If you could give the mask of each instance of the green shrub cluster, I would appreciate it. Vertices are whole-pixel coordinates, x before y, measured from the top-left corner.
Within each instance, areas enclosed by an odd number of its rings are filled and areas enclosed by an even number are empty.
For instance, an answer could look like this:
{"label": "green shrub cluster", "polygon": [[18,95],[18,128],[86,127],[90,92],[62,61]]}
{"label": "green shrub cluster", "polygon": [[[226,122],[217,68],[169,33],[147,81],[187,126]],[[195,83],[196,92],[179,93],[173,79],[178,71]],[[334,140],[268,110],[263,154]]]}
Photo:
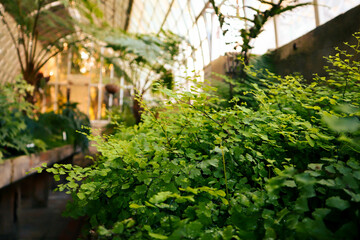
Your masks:
{"label": "green shrub cluster", "polygon": [[72,144],[76,147],[80,147],[82,150],[86,150],[88,147],[88,138],[82,133],[89,133],[89,129],[90,123],[89,119],[86,114],[80,112],[78,108],[76,103],[68,103],[60,107],[60,113],[51,112],[40,114],[37,119],[29,118],[26,119],[27,129],[32,137],[36,139],[40,139],[46,143],[46,148],[52,148],[61,146],[67,144]]}
{"label": "green shrub cluster", "polygon": [[6,83],[0,86],[0,162],[6,158],[18,155],[36,152],[72,143],[74,147],[79,146],[83,149],[87,149],[88,143],[88,138],[77,131],[89,132],[81,127],[84,126],[91,126],[88,117],[77,109],[75,104],[68,104],[62,107],[59,114],[52,112],[35,115],[35,106],[23,99],[27,91],[31,91],[31,87],[18,77],[14,83]]}
{"label": "green shrub cluster", "polygon": [[27,131],[26,130],[26,125],[25,121],[24,114],[31,116],[32,114],[33,106],[29,103],[24,100],[24,96],[26,95],[26,91],[31,91],[31,88],[23,81],[17,77],[14,83],[5,83],[0,86],[0,163],[4,157],[11,154],[11,152],[23,152],[27,153],[29,151],[27,147],[32,141],[31,137],[23,132]]}
{"label": "green shrub cluster", "polygon": [[[166,89],[162,90],[169,100],[156,114],[147,108],[140,125],[128,128],[119,126],[115,134],[103,137],[93,137],[102,156],[93,166],[84,168],[67,165],[58,165],[46,171],[54,173],[57,179],[66,174],[68,183],[59,185],[59,190],[71,193],[74,199],[67,207],[67,214],[73,217],[88,216],[90,226],[98,239],[354,239],[359,237],[360,209],[360,147],[359,143],[360,133],[360,64],[348,53],[340,50],[339,55],[329,58],[332,67],[328,69],[329,77],[315,77],[309,85],[299,76],[280,77],[269,73],[259,79],[267,88],[260,88],[254,83],[251,94],[256,104],[254,109],[240,104],[237,98],[233,100],[233,106],[225,109],[218,107],[221,100],[210,93],[211,87],[198,83],[188,92],[176,92]],[[350,46],[357,52],[359,46]],[[255,77],[257,72],[247,72]]]}

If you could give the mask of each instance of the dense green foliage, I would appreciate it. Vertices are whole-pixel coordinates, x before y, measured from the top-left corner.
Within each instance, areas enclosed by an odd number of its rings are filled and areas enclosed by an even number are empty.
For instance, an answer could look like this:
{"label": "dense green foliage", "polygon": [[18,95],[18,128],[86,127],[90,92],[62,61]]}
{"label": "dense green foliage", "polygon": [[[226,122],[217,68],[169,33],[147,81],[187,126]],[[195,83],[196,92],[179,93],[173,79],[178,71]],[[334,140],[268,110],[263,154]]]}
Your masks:
{"label": "dense green foliage", "polygon": [[[46,171],[54,173],[56,179],[65,174],[69,183],[59,185],[59,189],[72,194],[74,200],[68,205],[67,214],[73,217],[88,216],[90,227],[98,239],[353,239],[359,237],[360,207],[360,120],[359,100],[360,96],[360,64],[348,53],[339,51],[339,55],[328,58],[331,65],[328,69],[329,77],[315,77],[309,86],[300,76],[289,76],[282,78],[271,73],[258,75],[255,71],[247,73],[259,78],[268,88],[260,88],[254,83],[252,93],[257,108],[249,107],[235,99],[233,106],[225,109],[218,107],[221,100],[214,96],[205,84],[196,84],[190,92],[176,92],[166,89],[161,90],[170,99],[156,114],[147,108],[140,125],[128,128],[122,126],[112,135],[101,137],[93,137],[102,156],[93,166],[84,168],[67,165],[56,165]],[[357,54],[359,46],[351,46]]]}
{"label": "dense green foliage", "polygon": [[[228,107],[234,105],[234,102],[230,101],[235,95],[238,102],[246,103],[246,107],[247,106],[255,109],[258,104],[254,99],[254,95],[250,93],[255,90],[256,90],[254,86],[262,88],[266,88],[266,84],[260,79],[267,78],[267,82],[275,79],[268,79],[269,72],[274,74],[275,68],[272,58],[270,54],[265,54],[260,56],[253,56],[250,60],[250,66],[246,66],[245,69],[247,73],[245,73],[240,76],[240,74],[233,74],[233,76],[229,76],[215,73],[213,73],[217,78],[211,79],[209,84],[215,88],[214,94],[220,98],[229,101],[223,101],[219,104],[224,107]],[[239,73],[243,70],[239,70]],[[256,71],[256,74],[252,73]]]}
{"label": "dense green foliage", "polygon": [[88,139],[82,134],[77,131],[88,133],[88,129],[83,129],[82,126],[91,126],[88,117],[77,109],[75,104],[67,104],[62,107],[59,114],[52,112],[36,115],[34,106],[25,100],[26,91],[31,91],[32,87],[19,78],[13,83],[6,83],[0,86],[0,160],[13,156],[41,151],[71,143],[75,147],[80,146],[84,151],[88,146]]}
{"label": "dense green foliage", "polygon": [[51,112],[40,114],[37,119],[29,118],[26,119],[27,128],[31,136],[36,139],[40,139],[45,142],[47,148],[52,148],[60,146],[67,144],[72,144],[76,147],[80,147],[82,150],[86,150],[88,147],[88,138],[81,133],[89,133],[88,127],[90,126],[89,118],[83,113],[79,111],[76,107],[77,104],[66,104],[60,107],[60,113]]}
{"label": "dense green foliage", "polygon": [[4,156],[11,154],[11,152],[28,152],[27,145],[31,143],[32,141],[31,137],[23,132],[26,131],[26,125],[24,115],[25,112],[28,116],[32,115],[33,106],[29,103],[24,100],[24,97],[27,91],[31,91],[31,88],[19,78],[17,78],[14,83],[5,83],[0,86],[0,163]]}

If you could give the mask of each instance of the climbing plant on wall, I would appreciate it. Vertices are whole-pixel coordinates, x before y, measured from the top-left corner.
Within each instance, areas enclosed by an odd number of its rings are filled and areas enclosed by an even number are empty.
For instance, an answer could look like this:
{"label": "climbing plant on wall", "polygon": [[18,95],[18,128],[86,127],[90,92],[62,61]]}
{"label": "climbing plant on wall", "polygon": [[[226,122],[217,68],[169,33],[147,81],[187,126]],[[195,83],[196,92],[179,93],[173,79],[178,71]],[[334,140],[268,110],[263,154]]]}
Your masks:
{"label": "climbing plant on wall", "polygon": [[[258,37],[263,30],[264,25],[273,17],[292,10],[299,7],[305,6],[311,3],[297,3],[297,0],[287,1],[283,0],[273,1],[258,0],[259,3],[268,6],[267,10],[262,10],[249,6],[244,6],[254,11],[253,18],[250,18],[238,16],[235,17],[237,18],[251,24],[248,28],[244,28],[240,29],[238,34],[234,34],[242,40],[235,41],[235,48],[241,47],[241,56],[243,59],[245,65],[248,65],[249,61],[249,51],[253,48],[252,41]],[[210,0],[211,3],[218,17],[220,23],[220,27],[223,27],[229,23],[227,23],[228,17],[224,15],[216,4],[214,0]],[[226,30],[222,32],[225,36],[230,31]]]}

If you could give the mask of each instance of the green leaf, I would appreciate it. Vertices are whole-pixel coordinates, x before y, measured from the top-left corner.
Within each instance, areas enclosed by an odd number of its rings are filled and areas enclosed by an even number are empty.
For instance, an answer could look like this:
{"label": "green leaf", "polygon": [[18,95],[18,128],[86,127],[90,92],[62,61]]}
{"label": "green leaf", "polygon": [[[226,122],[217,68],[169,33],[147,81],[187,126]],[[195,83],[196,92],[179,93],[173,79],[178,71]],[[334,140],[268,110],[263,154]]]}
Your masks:
{"label": "green leaf", "polygon": [[292,188],[297,186],[295,182],[296,181],[290,180],[285,180],[283,183],[284,186],[291,187]]}
{"label": "green leaf", "polygon": [[353,175],[356,179],[360,180],[360,171],[355,171],[354,170]]}
{"label": "green leaf", "polygon": [[185,230],[185,235],[186,237],[191,239],[195,239],[200,235],[202,231],[203,225],[202,223],[198,221],[193,221],[195,222],[190,222],[190,223],[186,225]]}
{"label": "green leaf", "polygon": [[111,232],[103,226],[99,226],[98,229],[98,231],[99,235],[106,236],[111,236]]}
{"label": "green leaf", "polygon": [[295,203],[295,210],[302,212],[305,212],[309,210],[308,206],[308,202],[306,197],[301,197],[297,199]]}
{"label": "green leaf", "polygon": [[309,135],[306,135],[305,137],[311,147],[314,147],[315,145],[315,143]]}
{"label": "green leaf", "polygon": [[116,223],[115,224],[113,230],[114,233],[117,234],[122,234],[125,228],[123,223],[122,222],[118,222]]}
{"label": "green leaf", "polygon": [[355,170],[359,170],[360,169],[360,165],[359,162],[353,159],[350,159],[346,164],[351,167],[351,168]]}
{"label": "green leaf", "polygon": [[360,202],[360,194],[356,194],[353,192],[347,189],[344,189],[344,191],[352,197],[351,201],[358,202]]}
{"label": "green leaf", "polygon": [[164,191],[166,192],[160,192],[155,195],[152,197],[151,197],[149,201],[154,204],[163,202],[167,200],[173,193],[169,191]]}
{"label": "green leaf", "polygon": [[221,198],[221,202],[222,200],[223,204],[228,205],[229,203],[227,199],[225,198]]}
{"label": "green leaf", "polygon": [[77,197],[81,200],[85,199],[85,197],[84,193],[80,193],[82,192],[78,193],[77,192]]}
{"label": "green leaf", "polygon": [[323,115],[323,120],[328,124],[329,128],[337,132],[353,132],[357,131],[360,127],[360,120],[356,117],[339,118],[339,117],[332,115],[328,114],[324,114],[326,115]]}
{"label": "green leaf", "polygon": [[334,196],[336,197],[331,197],[326,200],[326,205],[330,207],[336,208],[340,210],[344,210],[351,206],[350,205],[348,201],[342,199],[338,196]]}
{"label": "green leaf", "polygon": [[228,226],[223,230],[222,235],[224,240],[229,240],[233,239],[233,227],[230,225]]}
{"label": "green leaf", "polygon": [[313,170],[321,170],[323,165],[324,164],[316,164],[312,163],[314,164],[309,164],[308,167]]}
{"label": "green leaf", "polygon": [[321,220],[327,215],[331,212],[331,210],[326,208],[316,208],[314,212],[312,214],[315,219]]}
{"label": "green leaf", "polygon": [[129,228],[133,227],[135,224],[136,223],[135,220],[134,221],[131,217],[130,219],[127,219],[126,227]]}
{"label": "green leaf", "polygon": [[56,181],[60,181],[60,176],[58,175],[54,175],[54,180]]}
{"label": "green leaf", "polygon": [[297,183],[304,185],[312,185],[316,182],[315,178],[311,177],[310,174],[306,173],[303,173],[299,174],[294,176],[296,177],[294,177]]}
{"label": "green leaf", "polygon": [[281,222],[281,221],[286,215],[290,213],[290,211],[286,208],[283,209],[275,215],[277,215],[276,224],[277,222],[277,224]]}
{"label": "green leaf", "polygon": [[168,239],[168,237],[164,235],[158,234],[159,233],[148,232],[149,236],[155,239]]}
{"label": "green leaf", "polygon": [[320,180],[316,183],[330,187],[335,187],[336,185],[335,181],[332,179],[322,179]]}
{"label": "green leaf", "polygon": [[222,190],[217,190],[215,191],[216,195],[216,196],[225,197],[226,195],[226,193]]}
{"label": "green leaf", "polygon": [[133,203],[129,205],[130,208],[135,209],[144,208],[145,206],[144,205],[140,205]]}

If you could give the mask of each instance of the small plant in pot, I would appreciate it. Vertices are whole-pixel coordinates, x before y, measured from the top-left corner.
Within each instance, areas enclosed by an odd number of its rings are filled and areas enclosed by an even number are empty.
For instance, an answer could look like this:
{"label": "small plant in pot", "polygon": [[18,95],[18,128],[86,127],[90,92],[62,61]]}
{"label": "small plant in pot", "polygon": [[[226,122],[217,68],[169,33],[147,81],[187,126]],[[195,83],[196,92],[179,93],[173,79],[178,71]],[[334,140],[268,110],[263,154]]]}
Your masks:
{"label": "small plant in pot", "polygon": [[119,86],[115,84],[111,83],[109,83],[105,85],[105,87],[106,91],[110,94],[116,94],[119,90]]}

